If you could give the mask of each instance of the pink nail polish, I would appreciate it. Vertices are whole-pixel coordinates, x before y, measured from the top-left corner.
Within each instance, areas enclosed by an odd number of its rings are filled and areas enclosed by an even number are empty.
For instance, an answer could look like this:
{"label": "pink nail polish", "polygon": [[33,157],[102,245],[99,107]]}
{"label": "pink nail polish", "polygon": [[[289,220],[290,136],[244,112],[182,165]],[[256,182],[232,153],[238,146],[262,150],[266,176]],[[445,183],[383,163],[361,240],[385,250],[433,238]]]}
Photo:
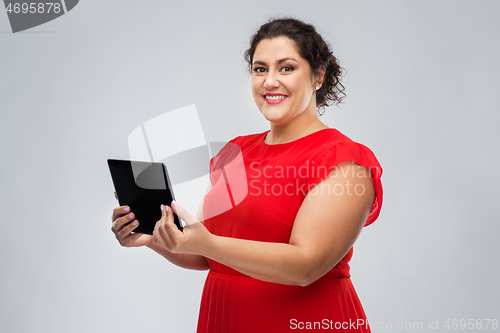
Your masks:
{"label": "pink nail polish", "polygon": [[167,213],[169,209],[167,205],[165,205],[165,209]]}
{"label": "pink nail polish", "polygon": [[133,214],[129,214],[128,218],[129,217],[131,220],[133,218]]}
{"label": "pink nail polish", "polygon": [[133,223],[132,221],[132,226],[137,226],[138,223],[136,219]]}
{"label": "pink nail polish", "polygon": [[127,207],[123,209],[126,211],[124,212],[128,212],[131,210],[129,209],[131,208]]}
{"label": "pink nail polish", "polygon": [[178,207],[180,206],[175,202],[177,201],[173,200],[172,203],[173,206],[177,208]]}
{"label": "pink nail polish", "polygon": [[162,203],[161,205],[161,209],[160,207],[161,211],[163,211],[163,209],[164,205]]}

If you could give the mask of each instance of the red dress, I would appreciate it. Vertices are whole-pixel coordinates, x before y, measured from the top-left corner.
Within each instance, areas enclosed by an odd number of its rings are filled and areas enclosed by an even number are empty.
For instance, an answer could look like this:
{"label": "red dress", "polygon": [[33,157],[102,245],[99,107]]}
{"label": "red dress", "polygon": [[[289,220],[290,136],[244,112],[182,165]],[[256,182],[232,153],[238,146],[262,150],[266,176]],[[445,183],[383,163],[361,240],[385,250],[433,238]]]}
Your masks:
{"label": "red dress", "polygon": [[[382,202],[381,167],[373,153],[366,147],[353,141],[335,129],[323,129],[289,143],[270,145],[263,142],[268,132],[238,137],[232,140],[211,161],[210,179],[213,187],[204,199],[204,224],[211,233],[222,236],[260,241],[288,243],[296,214],[310,187],[322,180],[333,170],[335,165],[344,161],[352,161],[370,169],[376,192],[376,196],[365,226],[375,221],[379,214]],[[348,263],[352,255],[352,247],[344,258],[324,276],[305,287],[277,284],[254,279],[220,263],[207,258],[210,268],[203,290],[197,333],[293,332],[299,330],[323,332],[337,330],[344,332],[370,332],[362,306],[351,282]]]}

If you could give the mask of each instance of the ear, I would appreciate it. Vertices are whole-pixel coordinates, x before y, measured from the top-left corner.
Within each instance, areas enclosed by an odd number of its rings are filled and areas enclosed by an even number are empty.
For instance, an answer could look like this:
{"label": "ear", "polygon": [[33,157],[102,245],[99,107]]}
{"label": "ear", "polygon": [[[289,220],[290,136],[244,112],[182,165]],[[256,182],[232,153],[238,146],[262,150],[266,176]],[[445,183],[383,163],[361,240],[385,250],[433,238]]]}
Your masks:
{"label": "ear", "polygon": [[326,71],[326,67],[323,65],[321,65],[314,75],[314,84],[316,85],[320,85],[320,87],[323,83],[324,77]]}

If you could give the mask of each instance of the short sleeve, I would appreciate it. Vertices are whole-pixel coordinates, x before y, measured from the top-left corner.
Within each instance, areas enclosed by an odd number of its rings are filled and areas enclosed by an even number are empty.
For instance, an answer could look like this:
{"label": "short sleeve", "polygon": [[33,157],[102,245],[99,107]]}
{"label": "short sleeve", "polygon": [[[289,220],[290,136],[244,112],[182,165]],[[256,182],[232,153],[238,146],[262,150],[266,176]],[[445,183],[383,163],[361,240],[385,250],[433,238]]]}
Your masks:
{"label": "short sleeve", "polygon": [[324,155],[320,160],[318,169],[324,168],[325,172],[312,179],[308,185],[307,189],[318,183],[328,175],[334,168],[337,164],[347,161],[352,161],[361,166],[368,168],[370,172],[368,176],[372,178],[375,191],[375,198],[364,226],[367,226],[373,223],[379,216],[383,199],[383,192],[381,180],[382,171],[383,171],[379,162],[371,150],[364,145],[351,141],[344,141],[337,144]]}

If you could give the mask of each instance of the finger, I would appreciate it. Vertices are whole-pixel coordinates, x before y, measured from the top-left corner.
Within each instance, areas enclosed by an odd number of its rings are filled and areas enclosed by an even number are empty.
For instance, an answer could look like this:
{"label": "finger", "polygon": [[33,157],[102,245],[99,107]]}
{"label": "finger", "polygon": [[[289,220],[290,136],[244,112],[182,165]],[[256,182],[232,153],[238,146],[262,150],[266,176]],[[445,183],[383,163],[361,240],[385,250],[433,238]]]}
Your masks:
{"label": "finger", "polygon": [[174,245],[175,240],[179,233],[181,234],[183,233],[179,231],[174,222],[174,214],[172,210],[169,206],[165,205],[164,208],[162,221],[160,229],[160,232],[162,232],[162,234],[167,235],[170,240],[170,244]]}
{"label": "finger", "polygon": [[167,247],[167,245],[165,241],[162,237],[159,231],[160,224],[160,220],[158,220],[155,226],[153,233],[153,239],[155,243],[160,245],[164,247]]}
{"label": "finger", "polygon": [[170,245],[172,244],[170,237],[166,231],[164,230],[164,226],[167,222],[168,207],[162,204],[160,208],[162,213],[161,219],[156,223],[155,228],[153,235],[155,239],[155,241],[159,243],[161,245],[170,249]]}
{"label": "finger", "polygon": [[182,233],[177,227],[175,224],[174,219],[174,214],[173,209],[166,205],[164,207],[164,217],[162,220],[161,231],[167,233],[172,244],[179,235],[182,235]]}
{"label": "finger", "polygon": [[114,209],[112,215],[112,221],[115,221],[117,218],[130,212],[130,207],[128,206],[122,206]]}
{"label": "finger", "polygon": [[180,231],[174,221],[174,214],[173,209],[169,209],[167,213],[167,217],[166,221],[162,224],[162,228],[160,230],[165,233],[170,237],[172,249],[174,252],[182,242],[182,239],[186,236],[185,231]]}
{"label": "finger", "polygon": [[128,247],[134,246],[135,242],[141,237],[144,236],[143,234],[139,233],[129,233],[128,235],[122,238],[117,238],[121,246]]}
{"label": "finger", "polygon": [[187,225],[193,224],[195,223],[199,223],[200,221],[190,213],[179,205],[174,199],[172,202],[172,208],[175,214],[179,216],[181,219],[185,221]]}
{"label": "finger", "polygon": [[116,238],[119,240],[123,239],[130,235],[131,232],[135,229],[136,229],[139,224],[137,220],[134,220],[133,222],[127,225],[120,230],[116,233]]}
{"label": "finger", "polygon": [[122,242],[119,242],[124,246],[129,246],[127,247],[133,246],[136,241],[142,236],[144,235],[140,233],[133,233],[135,234],[131,234],[125,238]]}
{"label": "finger", "polygon": [[130,222],[134,220],[135,216],[135,214],[133,213],[129,213],[129,214],[119,217],[112,223],[112,228],[111,228],[114,233],[116,233],[119,231],[126,225]]}
{"label": "finger", "polygon": [[165,209],[164,213],[165,215],[162,219],[160,227],[158,230],[164,239],[167,239],[169,251],[175,252],[179,251],[181,245],[182,245],[185,234],[178,229],[174,222],[174,213],[172,209],[165,205]]}

